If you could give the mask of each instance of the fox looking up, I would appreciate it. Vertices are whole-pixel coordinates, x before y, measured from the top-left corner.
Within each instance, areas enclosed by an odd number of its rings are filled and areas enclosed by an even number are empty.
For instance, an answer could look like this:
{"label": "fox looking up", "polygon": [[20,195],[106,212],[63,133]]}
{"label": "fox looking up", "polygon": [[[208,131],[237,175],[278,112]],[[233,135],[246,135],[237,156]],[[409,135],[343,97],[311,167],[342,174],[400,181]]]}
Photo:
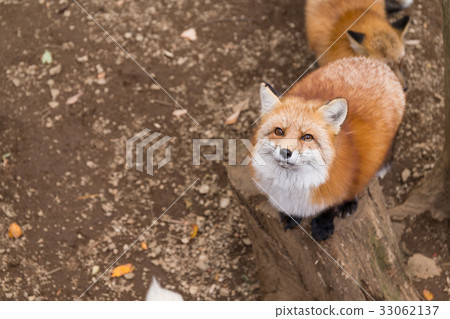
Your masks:
{"label": "fox looking up", "polygon": [[279,210],[286,229],[296,227],[303,217],[316,217],[311,222],[313,236],[317,241],[327,239],[334,231],[333,220],[335,216],[343,216],[353,213],[357,205],[356,198],[363,190],[382,165],[395,136],[403,115],[405,106],[405,95],[397,78],[387,65],[377,60],[361,57],[338,60],[316,70],[294,85],[286,94],[279,98],[268,85],[262,83],[260,91],[263,115],[255,137],[255,146],[252,152],[252,168],[256,182],[269,196],[270,203]]}
{"label": "fox looking up", "polygon": [[371,57],[383,61],[392,69],[399,79],[406,92],[407,86],[402,71],[402,64],[405,54],[403,39],[409,25],[409,15],[391,24],[388,22],[384,0],[329,0],[306,0],[306,28],[309,45],[319,59],[319,64],[324,65],[332,61],[346,57],[359,56]]}

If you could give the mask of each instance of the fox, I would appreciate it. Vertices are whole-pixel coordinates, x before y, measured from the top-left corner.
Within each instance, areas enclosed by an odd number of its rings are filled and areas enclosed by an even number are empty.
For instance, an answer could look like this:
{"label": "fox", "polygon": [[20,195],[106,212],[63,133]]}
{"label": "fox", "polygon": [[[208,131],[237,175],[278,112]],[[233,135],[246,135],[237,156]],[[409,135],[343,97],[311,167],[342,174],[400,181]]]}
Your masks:
{"label": "fox", "polygon": [[[403,41],[410,24],[410,17],[406,16],[392,23],[388,22],[385,1],[381,0],[376,1],[372,0],[307,0],[305,10],[306,35],[310,49],[315,53],[320,66],[342,58],[356,56],[365,56],[381,60],[390,66],[399,79],[406,92],[407,88],[406,81],[402,72],[402,65],[405,55],[405,49]],[[407,1],[400,1],[400,5],[406,5]],[[392,4],[392,0],[388,3]]]}
{"label": "fox", "polygon": [[386,0],[386,12],[389,14],[401,11],[407,8],[413,4],[413,0]]}
{"label": "fox", "polygon": [[338,60],[316,70],[309,74],[290,88],[282,97],[269,85],[263,82],[260,88],[261,110],[261,121],[253,138],[253,148],[250,155],[253,178],[259,188],[268,195],[269,201],[279,212],[285,230],[299,226],[303,218],[312,217],[311,226],[312,237],[317,241],[325,240],[334,233],[334,217],[349,217],[357,208],[359,196],[377,172],[381,168],[395,137],[405,109],[405,94],[399,81],[391,69],[381,61],[364,57],[353,57]]}

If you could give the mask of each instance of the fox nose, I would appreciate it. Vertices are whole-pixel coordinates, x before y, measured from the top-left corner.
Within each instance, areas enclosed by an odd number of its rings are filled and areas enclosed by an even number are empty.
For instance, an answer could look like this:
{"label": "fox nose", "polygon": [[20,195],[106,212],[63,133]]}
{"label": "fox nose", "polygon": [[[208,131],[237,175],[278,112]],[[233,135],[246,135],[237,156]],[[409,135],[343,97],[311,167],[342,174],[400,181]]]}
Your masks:
{"label": "fox nose", "polygon": [[280,155],[285,159],[287,159],[291,157],[292,156],[292,152],[288,149],[281,149],[280,151]]}

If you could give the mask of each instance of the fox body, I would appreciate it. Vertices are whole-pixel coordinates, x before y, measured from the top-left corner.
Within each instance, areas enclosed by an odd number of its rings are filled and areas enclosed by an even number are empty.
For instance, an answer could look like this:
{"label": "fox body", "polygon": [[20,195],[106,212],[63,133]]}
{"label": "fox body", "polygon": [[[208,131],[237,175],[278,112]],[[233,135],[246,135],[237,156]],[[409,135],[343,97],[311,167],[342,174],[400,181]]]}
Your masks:
{"label": "fox body", "polygon": [[[356,56],[365,56],[381,60],[390,66],[399,79],[406,91],[406,85],[401,68],[405,53],[403,38],[409,26],[409,17],[407,16],[391,24],[387,20],[384,0],[378,0],[375,4],[373,0],[307,0],[306,7],[306,28],[309,45],[319,58],[319,64],[323,65],[341,58]],[[401,2],[406,5],[405,1]]]}
{"label": "fox body", "polygon": [[255,135],[255,146],[252,152],[252,167],[256,181],[263,190],[268,193],[272,204],[279,210],[295,218],[315,216],[327,210],[352,200],[361,193],[372,178],[380,168],[395,136],[405,108],[405,97],[401,85],[393,72],[383,63],[377,60],[360,57],[338,60],[314,71],[292,87],[287,93],[279,99],[267,85],[262,84],[260,91],[261,95],[262,111],[261,123]]}

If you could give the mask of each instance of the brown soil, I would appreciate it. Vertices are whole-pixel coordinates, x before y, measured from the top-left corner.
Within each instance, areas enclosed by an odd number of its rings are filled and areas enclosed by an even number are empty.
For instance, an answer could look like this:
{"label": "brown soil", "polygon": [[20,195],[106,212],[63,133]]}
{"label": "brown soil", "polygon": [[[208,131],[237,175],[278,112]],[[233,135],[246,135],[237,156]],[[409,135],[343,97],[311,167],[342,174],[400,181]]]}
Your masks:
{"label": "brown soil", "polygon": [[[0,72],[0,155],[8,154],[0,165],[0,300],[75,300],[127,249],[116,265],[132,263],[136,270],[125,278],[110,278],[110,270],[83,296],[82,300],[126,300],[143,299],[153,276],[159,278],[165,287],[179,291],[186,300],[254,300],[260,298],[252,249],[240,213],[243,208],[227,181],[225,163],[203,161],[201,166],[192,166],[192,138],[250,138],[258,112],[257,87],[264,79],[283,92],[315,60],[305,41],[302,2],[283,0],[275,6],[256,1],[152,1],[136,0],[82,1],[84,8],[199,122],[199,126],[187,115],[174,117],[175,104],[73,1],[31,1],[5,0],[0,2],[0,20],[2,39]],[[406,40],[417,40],[407,47],[406,76],[409,80],[408,109],[396,143],[394,168],[382,181],[389,205],[399,203],[432,166],[440,151],[443,140],[443,65],[440,2],[419,0],[409,10],[413,22]],[[448,300],[448,239],[435,233],[448,233],[448,223],[438,223],[426,214],[405,222],[398,229],[413,227],[415,236],[402,236],[408,252],[436,253],[438,265],[445,270],[439,278],[418,282],[418,290],[428,286],[438,299]],[[125,141],[145,127],[172,137],[172,161],[151,176],[125,166]],[[233,106],[247,96],[252,92],[249,107],[242,112],[236,125],[224,126],[225,119],[233,113]],[[130,245],[198,178],[196,184],[129,250]],[[18,222],[25,235],[14,241],[7,236],[10,222]],[[196,27],[198,40],[193,42],[180,38],[181,31]],[[52,52],[52,64],[41,64],[41,57],[45,50]],[[79,92],[84,92],[76,103],[68,105],[65,101]],[[198,236],[189,239],[193,223],[199,226]],[[412,173],[404,182],[401,175],[406,168]],[[141,249],[142,240],[148,244],[148,250]],[[230,204],[220,207],[221,200]]]}

